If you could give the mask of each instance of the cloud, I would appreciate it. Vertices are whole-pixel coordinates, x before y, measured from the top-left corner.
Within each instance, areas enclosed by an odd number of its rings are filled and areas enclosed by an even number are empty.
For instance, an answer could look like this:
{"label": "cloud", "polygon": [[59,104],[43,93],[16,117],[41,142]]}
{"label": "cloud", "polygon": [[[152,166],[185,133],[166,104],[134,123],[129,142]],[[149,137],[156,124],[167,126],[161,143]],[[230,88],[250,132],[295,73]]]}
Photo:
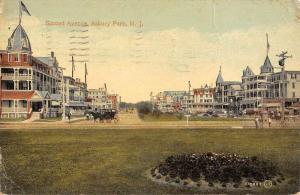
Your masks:
{"label": "cloud", "polygon": [[[275,66],[277,59],[275,55],[283,50],[288,50],[294,57],[287,61],[287,69],[299,69],[300,53],[300,43],[297,38],[300,33],[299,23],[292,21],[286,24],[275,26],[257,26],[241,30],[236,30],[224,33],[202,33],[193,28],[185,29],[179,28],[151,31],[144,31],[140,29],[141,33],[137,33],[137,29],[131,28],[105,28],[89,27],[87,35],[89,39],[88,49],[88,84],[90,88],[98,88],[107,83],[109,90],[119,93],[124,101],[138,101],[142,99],[148,99],[151,91],[156,92],[166,90],[183,90],[187,88],[187,81],[191,80],[192,86],[196,88],[206,83],[210,84],[214,83],[221,64],[224,80],[240,80],[242,69],[249,65],[257,74],[266,54],[266,47],[265,32],[269,33],[271,49],[269,56]],[[51,50],[54,50],[60,65],[67,68],[66,74],[71,72],[70,55],[70,27],[57,28],[46,26],[44,22],[33,16],[24,16],[23,25],[31,41],[34,56],[48,56]],[[11,26],[10,31],[5,28],[1,29],[0,43],[5,49],[8,38],[17,24],[17,19],[5,22],[5,26]],[[76,63],[76,69],[75,76],[84,79],[84,68],[83,63]]]}

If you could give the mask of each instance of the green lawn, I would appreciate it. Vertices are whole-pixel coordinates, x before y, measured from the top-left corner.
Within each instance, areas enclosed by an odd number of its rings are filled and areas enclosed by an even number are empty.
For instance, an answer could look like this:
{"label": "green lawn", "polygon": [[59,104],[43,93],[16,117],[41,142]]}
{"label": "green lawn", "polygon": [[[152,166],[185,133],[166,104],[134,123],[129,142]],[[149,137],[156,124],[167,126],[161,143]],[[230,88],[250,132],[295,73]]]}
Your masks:
{"label": "green lawn", "polygon": [[0,123],[3,122],[20,122],[26,120],[25,118],[0,118]]}
{"label": "green lawn", "polygon": [[[165,186],[154,183],[144,176],[145,171],[154,166],[171,154],[182,153],[197,153],[210,151],[215,152],[233,152],[244,155],[257,155],[266,159],[270,159],[278,165],[288,180],[288,184],[280,188],[276,187],[268,191],[263,188],[257,192],[269,192],[275,194],[281,193],[285,194],[297,192],[299,184],[300,152],[299,130],[260,130],[232,129],[228,130],[200,129],[189,130],[185,129],[129,130],[91,130],[87,129],[79,130],[66,130],[58,129],[56,130],[0,130],[0,143],[8,175],[27,193],[50,193],[54,194],[73,193],[97,194],[120,193],[156,194],[167,193],[206,193],[204,191],[193,189],[182,189],[172,186]],[[217,193],[223,191],[213,191]]]}
{"label": "green lawn", "polygon": [[[145,114],[147,115],[143,115],[142,120],[146,122],[151,122],[170,121],[185,121],[187,117],[174,114],[161,114],[158,116],[157,116],[150,114]],[[192,116],[188,119],[191,121],[240,121],[251,120],[255,120],[253,119],[235,118],[217,117],[202,117]]]}

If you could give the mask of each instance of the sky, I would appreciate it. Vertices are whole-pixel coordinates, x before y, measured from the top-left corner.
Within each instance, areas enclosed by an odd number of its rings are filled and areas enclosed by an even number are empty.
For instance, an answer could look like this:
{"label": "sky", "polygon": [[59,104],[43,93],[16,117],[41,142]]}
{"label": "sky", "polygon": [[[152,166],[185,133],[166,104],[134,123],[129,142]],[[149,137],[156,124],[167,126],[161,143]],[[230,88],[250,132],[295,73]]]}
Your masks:
{"label": "sky", "polygon": [[[117,93],[122,97],[122,101],[133,102],[148,100],[151,92],[155,93],[166,90],[187,90],[189,79],[193,89],[206,84],[213,86],[221,65],[224,80],[240,81],[243,69],[248,66],[257,74],[266,56],[266,33],[268,33],[270,46],[269,56],[272,63],[276,68],[278,61],[276,55],[283,51],[288,51],[293,57],[286,61],[286,70],[300,70],[300,0],[167,0],[76,0],[22,0],[32,16],[23,13],[22,24],[30,39],[33,55],[37,57],[48,56],[53,50],[61,66],[66,68],[65,74],[71,75],[71,54],[75,57],[75,76],[84,79],[84,62],[88,63],[88,88],[100,88],[106,83],[110,93]],[[18,23],[19,12],[17,0],[0,0],[0,49],[6,49],[8,39]]]}

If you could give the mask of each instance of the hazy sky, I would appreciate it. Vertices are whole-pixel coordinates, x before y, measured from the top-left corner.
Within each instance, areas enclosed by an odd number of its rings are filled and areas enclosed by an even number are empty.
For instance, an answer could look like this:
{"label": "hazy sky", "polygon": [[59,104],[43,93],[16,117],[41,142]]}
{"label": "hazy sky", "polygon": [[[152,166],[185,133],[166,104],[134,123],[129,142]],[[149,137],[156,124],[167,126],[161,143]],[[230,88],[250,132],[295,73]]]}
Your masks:
{"label": "hazy sky", "polygon": [[[95,88],[102,87],[103,83],[107,83],[108,89],[112,92],[118,93],[122,96],[122,100],[134,102],[141,100],[147,100],[151,91],[155,93],[164,90],[183,90],[187,88],[187,81],[191,81],[192,87],[197,88],[206,83],[211,85],[215,82],[220,65],[222,68],[224,80],[241,80],[242,70],[248,65],[257,73],[266,56],[266,33],[269,33],[269,41],[271,46],[269,55],[272,63],[277,66],[277,54],[286,49],[294,57],[287,61],[287,70],[300,70],[300,44],[299,40],[300,28],[300,20],[299,1],[293,0],[214,0],[135,0],[121,0],[117,1],[109,0],[23,0],[32,16],[23,15],[22,24],[30,39],[34,57],[47,56],[53,49],[61,66],[66,67],[69,75],[71,70],[70,55],[75,54],[74,59],[80,61],[87,61],[88,71],[88,88]],[[18,23],[18,0],[0,0],[0,49],[5,49],[7,45],[7,40]],[[77,61],[75,76],[84,79],[84,63]],[[130,21],[134,21],[136,26],[130,26]],[[87,24],[87,26],[78,26],[78,23]]]}

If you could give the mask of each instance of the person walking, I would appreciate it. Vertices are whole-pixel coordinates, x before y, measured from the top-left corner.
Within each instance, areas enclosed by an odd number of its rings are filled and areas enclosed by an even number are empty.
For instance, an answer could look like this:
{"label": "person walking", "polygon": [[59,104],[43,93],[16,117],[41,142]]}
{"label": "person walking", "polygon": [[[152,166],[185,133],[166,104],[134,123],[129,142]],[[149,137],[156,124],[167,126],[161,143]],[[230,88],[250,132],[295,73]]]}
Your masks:
{"label": "person walking", "polygon": [[255,119],[256,130],[257,129],[259,128],[259,120],[257,116]]}
{"label": "person walking", "polygon": [[70,123],[71,117],[71,113],[69,111],[67,115],[69,121]]}
{"label": "person walking", "polygon": [[270,116],[268,119],[269,129],[271,126],[272,120]]}

